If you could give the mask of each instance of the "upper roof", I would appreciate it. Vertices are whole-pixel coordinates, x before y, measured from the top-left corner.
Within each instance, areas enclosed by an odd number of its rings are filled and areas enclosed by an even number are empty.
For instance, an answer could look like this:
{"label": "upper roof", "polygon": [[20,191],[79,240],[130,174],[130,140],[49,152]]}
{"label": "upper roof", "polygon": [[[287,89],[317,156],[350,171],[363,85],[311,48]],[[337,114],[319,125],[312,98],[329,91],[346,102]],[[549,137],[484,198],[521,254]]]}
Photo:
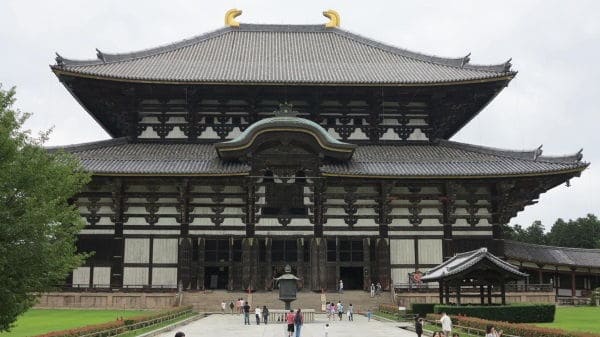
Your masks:
{"label": "upper roof", "polygon": [[436,281],[442,279],[451,278],[464,272],[484,261],[488,261],[504,271],[514,278],[526,278],[528,275],[519,271],[517,267],[493,255],[485,247],[476,250],[457,254],[448,260],[437,266],[431,269],[422,277],[422,281],[427,282]]}
{"label": "upper roof", "polygon": [[469,64],[469,55],[457,58],[445,58],[426,55],[391,46],[336,28],[328,28],[323,25],[280,25],[240,24],[240,27],[226,27],[189,39],[163,46],[131,53],[113,54],[97,51],[98,60],[78,61],[70,60],[58,55],[52,69],[58,74],[137,82],[231,84],[255,83],[268,84],[328,85],[335,84],[360,85],[423,85],[504,80],[512,78],[516,73],[510,69],[510,60],[498,65],[483,66]]}
{"label": "upper roof", "polygon": [[[580,153],[572,156],[556,157],[541,156],[539,150],[529,151],[508,151],[448,141],[441,141],[437,143],[394,145],[372,145],[356,147],[352,158],[344,162],[327,162],[320,167],[323,175],[342,176],[393,177],[414,178],[440,178],[455,177],[459,178],[519,176],[571,173],[579,173],[589,164],[581,161]],[[125,137],[111,140],[68,146],[63,148],[80,158],[85,169],[95,174],[110,175],[128,174],[139,175],[221,175],[248,174],[251,168],[247,165],[236,161],[224,162],[218,156],[214,144],[174,143],[131,143]]]}
{"label": "upper roof", "polygon": [[600,249],[588,249],[550,246],[532,244],[513,241],[505,241],[504,246],[505,255],[507,258],[522,261],[527,261],[541,264],[570,266],[581,267],[587,267],[600,268]]}

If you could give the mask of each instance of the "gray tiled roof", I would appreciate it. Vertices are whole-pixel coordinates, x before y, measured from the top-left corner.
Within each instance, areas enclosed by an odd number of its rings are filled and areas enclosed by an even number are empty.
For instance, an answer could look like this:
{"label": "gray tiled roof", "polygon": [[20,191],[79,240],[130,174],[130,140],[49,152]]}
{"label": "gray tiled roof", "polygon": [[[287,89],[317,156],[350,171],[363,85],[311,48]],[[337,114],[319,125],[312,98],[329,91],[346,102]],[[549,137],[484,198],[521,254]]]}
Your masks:
{"label": "gray tiled roof", "polygon": [[58,56],[54,71],[105,78],[147,81],[171,82],[230,83],[284,83],[307,84],[423,84],[504,78],[515,74],[510,68],[510,62],[491,66],[470,65],[468,56],[452,59],[425,55],[383,44],[337,28],[326,28],[322,25],[271,25],[241,24],[239,28],[227,27],[186,40],[161,47],[125,54],[109,54],[98,51],[98,60],[74,61]]}
{"label": "gray tiled roof", "polygon": [[486,260],[509,273],[514,277],[519,278],[526,278],[528,275],[519,271],[517,267],[493,255],[485,247],[477,250],[457,254],[448,260],[437,266],[431,269],[422,277],[422,281],[427,282],[435,281],[456,275],[468,270],[470,268],[484,260]]}
{"label": "gray tiled roof", "polygon": [[531,244],[513,241],[505,241],[504,248],[506,258],[522,261],[526,261],[543,264],[584,267],[591,267],[600,268],[600,249],[591,249],[573,248],[549,246]]}
{"label": "gray tiled roof", "polygon": [[[407,177],[488,176],[550,173],[584,169],[588,164],[580,161],[581,156],[552,157],[548,160],[536,150],[532,151],[514,152],[447,141],[441,141],[433,144],[371,145],[357,147],[352,159],[344,163],[326,163],[320,168],[324,174]],[[131,143],[123,138],[69,146],[63,148],[80,158],[85,168],[97,174],[229,174],[249,172],[249,167],[244,163],[221,161],[213,144],[140,143]]]}

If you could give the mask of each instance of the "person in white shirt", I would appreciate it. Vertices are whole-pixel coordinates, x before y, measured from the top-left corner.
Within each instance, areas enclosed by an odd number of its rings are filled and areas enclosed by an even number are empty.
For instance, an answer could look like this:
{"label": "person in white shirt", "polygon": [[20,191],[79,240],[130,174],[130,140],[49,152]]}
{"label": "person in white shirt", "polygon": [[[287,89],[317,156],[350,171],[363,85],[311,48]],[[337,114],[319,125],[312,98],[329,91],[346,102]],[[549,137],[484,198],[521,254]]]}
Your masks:
{"label": "person in white shirt", "polygon": [[325,324],[324,331],[324,337],[328,337],[329,324]]}
{"label": "person in white shirt", "polygon": [[261,318],[262,312],[261,308],[258,306],[257,305],[255,309],[255,313],[256,321],[257,325],[260,325]]}
{"label": "person in white shirt", "polygon": [[449,316],[444,312],[442,312],[442,316],[441,316],[440,320],[439,320],[442,326],[442,331],[444,332],[444,336],[446,337],[450,337],[451,335],[452,326],[452,322]]}

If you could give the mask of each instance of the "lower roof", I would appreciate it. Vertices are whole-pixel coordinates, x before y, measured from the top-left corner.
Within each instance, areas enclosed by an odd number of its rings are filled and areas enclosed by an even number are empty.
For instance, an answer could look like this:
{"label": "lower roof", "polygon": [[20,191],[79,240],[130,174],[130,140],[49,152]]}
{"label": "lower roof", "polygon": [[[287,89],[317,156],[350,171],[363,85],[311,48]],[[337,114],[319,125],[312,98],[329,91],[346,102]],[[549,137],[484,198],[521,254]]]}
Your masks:
{"label": "lower roof", "polygon": [[513,241],[505,241],[504,250],[507,258],[519,261],[525,261],[545,265],[561,266],[584,267],[600,268],[600,249],[588,249],[550,246],[531,244]]}
{"label": "lower roof", "polygon": [[[323,175],[338,176],[416,178],[444,178],[451,177],[462,178],[485,177],[524,176],[569,173],[582,171],[589,165],[581,160],[581,155],[558,157],[549,157],[541,156],[540,150],[528,151],[508,151],[448,141],[441,141],[433,143],[414,143],[387,145],[369,145],[357,146],[353,157],[347,161],[327,161],[320,167]],[[132,142],[125,138],[118,138],[109,140],[59,147],[81,159],[84,168],[96,175],[240,175],[249,174],[251,168],[247,164],[236,161],[225,161],[219,158],[214,144],[186,143],[152,143]]]}

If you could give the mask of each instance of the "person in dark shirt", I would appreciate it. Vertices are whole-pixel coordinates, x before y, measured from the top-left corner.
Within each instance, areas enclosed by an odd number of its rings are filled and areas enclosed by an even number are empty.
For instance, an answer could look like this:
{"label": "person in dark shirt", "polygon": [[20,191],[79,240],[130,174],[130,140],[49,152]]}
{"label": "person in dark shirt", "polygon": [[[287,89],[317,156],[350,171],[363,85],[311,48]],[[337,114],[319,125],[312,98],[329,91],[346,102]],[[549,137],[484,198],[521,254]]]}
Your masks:
{"label": "person in dark shirt", "polygon": [[250,311],[250,307],[247,301],[246,301],[243,307],[244,319],[244,324],[246,325],[250,325],[249,315]]}

